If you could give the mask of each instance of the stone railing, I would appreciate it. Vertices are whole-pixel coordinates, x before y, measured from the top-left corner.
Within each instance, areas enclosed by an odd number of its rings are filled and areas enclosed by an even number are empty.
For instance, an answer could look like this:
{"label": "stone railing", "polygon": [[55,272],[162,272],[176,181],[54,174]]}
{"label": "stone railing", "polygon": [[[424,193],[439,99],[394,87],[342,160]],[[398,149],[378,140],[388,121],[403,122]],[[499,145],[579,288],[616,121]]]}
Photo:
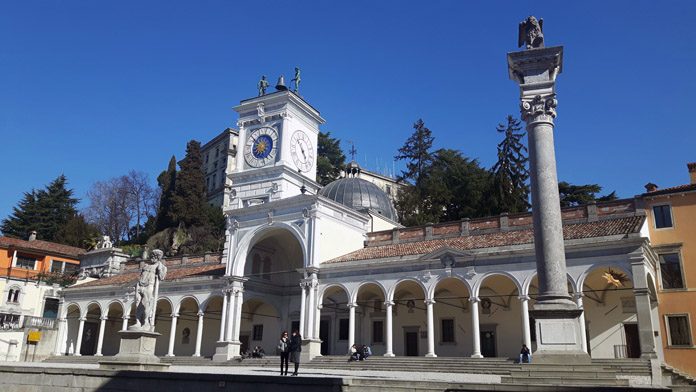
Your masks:
{"label": "stone railing", "polygon": [[50,318],[38,317],[28,316],[24,316],[23,327],[26,328],[31,328],[52,329],[56,329],[56,319]]}

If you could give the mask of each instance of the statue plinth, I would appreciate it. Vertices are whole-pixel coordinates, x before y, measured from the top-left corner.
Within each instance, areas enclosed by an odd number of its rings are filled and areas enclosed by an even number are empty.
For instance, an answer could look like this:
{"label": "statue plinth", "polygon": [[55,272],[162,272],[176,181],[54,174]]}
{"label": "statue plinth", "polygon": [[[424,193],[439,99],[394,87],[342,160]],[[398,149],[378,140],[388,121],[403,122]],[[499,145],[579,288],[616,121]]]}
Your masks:
{"label": "statue plinth", "polygon": [[592,358],[582,349],[582,342],[585,338],[580,327],[580,316],[584,310],[580,309],[542,308],[541,309],[529,310],[530,315],[535,319],[536,339],[536,350],[534,354],[534,363],[549,363],[553,364],[566,363],[590,363]]}
{"label": "statue plinth", "polygon": [[100,369],[125,370],[162,371],[168,369],[169,364],[161,363],[159,358],[155,354],[156,339],[162,334],[153,331],[136,329],[120,330],[118,333],[121,336],[119,353],[111,359],[99,362]]}
{"label": "statue plinth", "polygon": [[227,361],[231,359],[240,357],[241,342],[237,341],[227,342],[229,341],[218,341],[216,344],[216,349],[215,353],[212,358],[214,362],[223,362]]}
{"label": "statue plinth", "polygon": [[322,341],[319,339],[303,339],[302,342],[301,361],[307,362],[317,357],[321,356],[321,345]]}

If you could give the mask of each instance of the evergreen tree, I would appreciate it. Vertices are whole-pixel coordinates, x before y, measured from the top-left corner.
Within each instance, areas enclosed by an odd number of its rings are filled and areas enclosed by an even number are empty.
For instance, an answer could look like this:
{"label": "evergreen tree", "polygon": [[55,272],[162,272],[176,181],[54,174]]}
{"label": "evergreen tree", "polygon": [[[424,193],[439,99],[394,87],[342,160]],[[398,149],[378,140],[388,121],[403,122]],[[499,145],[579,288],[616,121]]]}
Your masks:
{"label": "evergreen tree", "polygon": [[435,216],[434,222],[450,221],[483,216],[487,214],[485,206],[490,199],[489,194],[491,179],[488,171],[480,166],[477,160],[464,157],[460,151],[449,149],[441,149],[435,152],[433,163],[427,172],[426,187],[432,210],[430,215]]}
{"label": "evergreen tree", "polygon": [[493,177],[493,186],[492,199],[489,208],[490,212],[496,214],[504,212],[514,213],[527,211],[529,207],[528,199],[530,190],[528,185],[529,173],[527,167],[527,149],[522,142],[525,133],[522,129],[520,121],[508,114],[506,124],[499,124],[496,130],[504,135],[504,139],[498,144],[497,149],[498,160],[491,170]]}
{"label": "evergreen tree", "polygon": [[202,226],[206,225],[208,221],[206,211],[207,202],[206,197],[205,176],[202,165],[203,163],[200,146],[200,142],[192,140],[187,143],[186,154],[180,165],[180,170],[176,175],[175,189],[173,199],[173,216],[178,224],[188,226]]}
{"label": "evergreen tree", "polygon": [[4,235],[25,239],[31,231],[36,230],[38,239],[49,241],[56,241],[58,232],[76,213],[75,207],[78,201],[73,195],[73,190],[67,188],[67,178],[61,175],[42,190],[25,193],[23,198],[13,210],[13,214],[4,219],[0,228]]}
{"label": "evergreen tree", "polygon": [[99,239],[100,234],[97,227],[87,222],[82,214],[77,213],[70,218],[67,222],[58,232],[56,238],[56,242],[76,247],[87,249],[92,248]]}
{"label": "evergreen tree", "polygon": [[320,131],[318,136],[317,157],[317,182],[324,186],[339,178],[341,169],[345,166],[345,157],[340,147],[340,140],[330,136],[330,132],[324,133]]}
{"label": "evergreen tree", "polygon": [[603,189],[600,185],[594,184],[574,185],[564,181],[558,183],[561,208],[562,207],[567,207],[587,204],[593,201],[607,201],[616,200],[617,196],[615,191],[601,197],[596,195]]}
{"label": "evergreen tree", "polygon": [[169,162],[168,168],[158,176],[157,181],[160,188],[160,197],[159,206],[157,212],[155,227],[155,231],[160,231],[170,227],[176,226],[174,219],[174,211],[173,204],[177,173],[176,166],[177,164],[175,156],[172,156]]}
{"label": "evergreen tree", "polygon": [[413,126],[414,130],[413,134],[409,137],[403,146],[398,151],[399,154],[394,157],[397,160],[406,160],[406,171],[402,171],[402,173],[399,177],[400,180],[408,180],[419,188],[425,172],[433,160],[433,155],[431,151],[434,139],[430,130],[424,124],[423,120],[419,119]]}
{"label": "evergreen tree", "polygon": [[3,235],[13,237],[25,239],[32,230],[36,230],[40,219],[37,190],[33,190],[30,192],[25,192],[22,200],[13,209],[12,215],[4,219],[0,227]]}
{"label": "evergreen tree", "polygon": [[406,170],[398,177],[398,181],[405,181],[406,185],[399,190],[396,207],[401,223],[405,225],[418,225],[436,221],[437,214],[433,214],[432,199],[428,194],[425,183],[426,174],[433,160],[433,155],[431,151],[434,139],[431,132],[425,125],[421,118],[413,125],[414,131],[402,147],[398,150],[398,154],[394,158],[398,160],[406,160]]}

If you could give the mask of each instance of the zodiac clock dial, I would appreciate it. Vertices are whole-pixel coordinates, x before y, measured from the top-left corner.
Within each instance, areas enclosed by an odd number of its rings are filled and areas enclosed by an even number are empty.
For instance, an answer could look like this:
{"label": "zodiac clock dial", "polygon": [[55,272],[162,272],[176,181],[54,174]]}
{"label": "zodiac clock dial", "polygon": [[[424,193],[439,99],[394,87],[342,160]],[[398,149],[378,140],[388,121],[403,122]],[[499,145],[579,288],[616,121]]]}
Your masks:
{"label": "zodiac clock dial", "polygon": [[277,144],[278,140],[278,134],[275,129],[268,127],[262,127],[254,130],[249,133],[244,149],[244,156],[247,163],[253,167],[262,167],[275,161],[276,155],[278,148]]}
{"label": "zodiac clock dial", "polygon": [[293,161],[300,172],[308,172],[313,167],[314,157],[314,152],[310,138],[302,131],[298,130],[292,135],[290,148]]}

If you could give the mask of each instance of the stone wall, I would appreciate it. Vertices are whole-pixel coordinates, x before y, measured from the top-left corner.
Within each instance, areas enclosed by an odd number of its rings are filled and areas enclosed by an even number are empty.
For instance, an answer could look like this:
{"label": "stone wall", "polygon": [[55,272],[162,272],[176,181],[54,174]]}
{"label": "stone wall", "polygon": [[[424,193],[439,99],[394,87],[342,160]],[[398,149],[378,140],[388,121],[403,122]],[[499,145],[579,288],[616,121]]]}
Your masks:
{"label": "stone wall", "polygon": [[136,391],[171,391],[222,392],[226,391],[243,392],[274,392],[281,391],[288,392],[297,391],[308,392],[341,391],[345,382],[339,378],[287,378],[263,376],[156,372],[117,371],[103,370],[47,368],[12,366],[0,366],[0,377],[3,392],[45,391],[60,392],[81,392],[98,391],[102,392],[131,390]]}

